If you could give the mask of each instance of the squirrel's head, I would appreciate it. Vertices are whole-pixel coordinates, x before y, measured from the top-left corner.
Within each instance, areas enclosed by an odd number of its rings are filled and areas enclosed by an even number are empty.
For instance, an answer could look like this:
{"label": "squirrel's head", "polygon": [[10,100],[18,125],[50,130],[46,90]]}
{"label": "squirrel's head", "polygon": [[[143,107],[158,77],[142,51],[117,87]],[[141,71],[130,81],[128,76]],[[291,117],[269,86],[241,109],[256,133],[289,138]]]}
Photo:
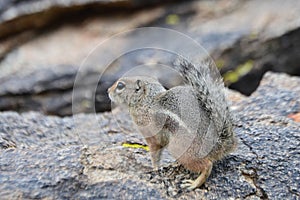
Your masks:
{"label": "squirrel's head", "polygon": [[153,98],[156,94],[165,90],[163,86],[155,79],[151,77],[143,76],[137,76],[133,77],[123,77],[121,78],[112,85],[108,90],[109,98],[114,102],[118,104],[125,104],[129,106],[132,106],[144,100],[149,100]]}

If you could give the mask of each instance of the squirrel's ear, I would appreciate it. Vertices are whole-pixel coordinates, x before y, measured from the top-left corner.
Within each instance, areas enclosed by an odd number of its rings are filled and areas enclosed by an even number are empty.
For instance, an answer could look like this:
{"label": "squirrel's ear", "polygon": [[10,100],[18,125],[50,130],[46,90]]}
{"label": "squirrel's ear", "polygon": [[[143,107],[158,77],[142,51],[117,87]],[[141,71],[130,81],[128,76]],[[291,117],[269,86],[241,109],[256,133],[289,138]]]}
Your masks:
{"label": "squirrel's ear", "polygon": [[141,80],[137,80],[136,82],[136,86],[135,90],[138,91],[142,88],[143,84]]}

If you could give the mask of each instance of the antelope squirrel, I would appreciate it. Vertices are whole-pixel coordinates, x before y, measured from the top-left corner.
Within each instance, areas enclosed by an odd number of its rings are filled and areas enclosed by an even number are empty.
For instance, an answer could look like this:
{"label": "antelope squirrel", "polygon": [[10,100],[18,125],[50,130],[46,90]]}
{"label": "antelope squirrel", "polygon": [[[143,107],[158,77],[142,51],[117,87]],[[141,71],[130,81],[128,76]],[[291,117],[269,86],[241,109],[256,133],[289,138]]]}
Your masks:
{"label": "antelope squirrel", "polygon": [[185,59],[179,59],[173,66],[182,76],[186,85],[174,87],[168,90],[163,87],[156,79],[145,76],[123,77],[114,83],[108,90],[109,98],[118,104],[124,104],[128,107],[130,115],[144,137],[149,147],[153,168],[157,169],[161,154],[162,149],[166,147],[172,156],[187,169],[194,172],[200,173],[199,177],[195,180],[185,180],[182,185],[191,190],[201,186],[209,176],[212,170],[213,162],[222,158],[235,149],[236,143],[236,139],[233,130],[232,120],[228,105],[225,98],[223,82],[220,78],[216,80],[211,76],[210,67],[208,62],[195,65]]}

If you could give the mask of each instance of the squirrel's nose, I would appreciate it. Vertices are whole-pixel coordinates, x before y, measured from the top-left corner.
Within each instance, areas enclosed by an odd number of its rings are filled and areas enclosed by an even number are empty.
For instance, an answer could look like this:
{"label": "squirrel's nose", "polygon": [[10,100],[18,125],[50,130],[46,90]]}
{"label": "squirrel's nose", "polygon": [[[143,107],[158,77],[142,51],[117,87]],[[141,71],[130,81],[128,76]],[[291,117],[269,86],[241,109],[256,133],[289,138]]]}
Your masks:
{"label": "squirrel's nose", "polygon": [[112,85],[112,86],[108,88],[107,92],[110,93],[112,92],[115,87],[114,85],[116,84]]}
{"label": "squirrel's nose", "polygon": [[107,93],[113,92],[111,91],[115,90],[117,82],[116,82],[110,87],[109,87],[107,91],[109,92]]}
{"label": "squirrel's nose", "polygon": [[110,100],[114,101],[113,98],[113,91],[115,88],[115,84],[113,85],[107,89],[108,97],[109,95]]}
{"label": "squirrel's nose", "polygon": [[107,90],[107,93],[110,93],[111,89],[111,88],[110,86]]}

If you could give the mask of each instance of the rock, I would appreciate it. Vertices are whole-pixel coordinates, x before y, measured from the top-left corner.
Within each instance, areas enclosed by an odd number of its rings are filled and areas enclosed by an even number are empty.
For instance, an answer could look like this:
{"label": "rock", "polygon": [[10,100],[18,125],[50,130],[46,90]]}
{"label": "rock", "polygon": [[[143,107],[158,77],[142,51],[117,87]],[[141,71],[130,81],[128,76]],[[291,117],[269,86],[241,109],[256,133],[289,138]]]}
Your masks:
{"label": "rock", "polygon": [[[26,76],[22,76],[15,79],[9,79],[3,82],[0,88],[0,110],[17,110],[23,112],[33,110],[38,111],[42,111],[47,114],[63,116],[71,115],[75,113],[86,111],[92,112],[90,104],[84,104],[85,102],[89,102],[89,97],[85,96],[88,90],[85,84],[77,88],[77,96],[74,95],[72,100],[74,81],[78,70],[72,66],[61,66],[62,69],[53,68],[45,69],[36,71]],[[91,70],[84,73],[84,82],[98,86],[96,92],[95,100],[97,105],[96,110],[106,111],[110,109],[110,102],[108,101],[106,92],[108,85],[113,84],[111,82],[103,80],[98,83],[99,71]],[[73,110],[72,107],[72,101],[73,103]]]}
{"label": "rock", "polygon": [[[258,0],[244,1],[233,1],[222,0],[218,1],[198,1],[183,5],[179,4],[169,8],[167,13],[149,25],[171,28],[184,32],[201,44],[215,60],[228,85],[232,88],[246,95],[250,95],[257,87],[264,73],[268,71],[283,72],[293,75],[300,76],[299,65],[299,49],[297,48],[300,44],[299,36],[300,32],[300,3],[293,0],[285,1],[283,5],[281,0],[277,0],[270,2],[266,1],[262,2]],[[179,17],[178,23],[174,25],[167,24],[166,19],[171,13]]]}
{"label": "rock", "polygon": [[0,112],[0,196],[5,199],[25,198],[70,199],[198,199],[297,199],[300,195],[299,185],[300,169],[300,124],[287,117],[290,113],[300,112],[300,78],[268,72],[264,77],[258,90],[249,97],[237,98],[232,98],[237,120],[236,134],[239,139],[239,145],[236,151],[223,160],[215,164],[211,175],[205,184],[200,188],[190,192],[186,191],[179,186],[182,180],[188,178],[195,178],[196,174],[190,173],[177,163],[165,152],[162,164],[158,172],[152,170],[149,156],[146,150],[141,148],[126,147],[123,143],[144,145],[145,142],[136,130],[126,114],[122,110],[116,109],[113,113],[91,114],[81,114],[63,118],[44,115],[34,112],[20,114],[13,112]]}
{"label": "rock", "polygon": [[[168,5],[162,5],[141,10],[130,10],[126,9],[106,15],[82,15],[81,9],[66,14],[71,16],[80,15],[73,20],[57,26],[49,22],[45,21],[47,29],[29,30],[1,41],[0,46],[0,84],[0,110],[7,110],[26,111],[37,110],[45,113],[63,116],[81,112],[106,111],[110,109],[110,105],[106,92],[107,88],[119,77],[133,68],[148,63],[160,63],[169,65],[174,58],[169,54],[147,49],[132,52],[116,58],[108,67],[104,64],[107,56],[113,55],[114,51],[126,45],[134,45],[125,40],[108,47],[112,50],[106,52],[98,58],[91,59],[88,66],[83,73],[84,78],[87,82],[74,101],[78,103],[76,108],[72,110],[72,95],[74,79],[83,61],[95,46],[106,39],[125,30],[146,26],[155,26],[169,28],[183,32],[203,45],[213,57],[221,71],[227,84],[244,94],[249,95],[254,91],[265,72],[270,70],[299,75],[298,65],[299,61],[299,29],[300,21],[298,16],[300,6],[298,1],[288,0],[284,4],[278,0],[270,2],[252,1],[205,1],[179,2]],[[36,9],[42,9],[52,12],[51,8],[55,6],[73,9],[76,1],[68,1],[64,4],[60,4],[59,1],[15,1],[1,3],[14,5],[9,9],[3,9],[0,13],[3,20],[0,24],[4,26],[8,18],[4,18],[11,9],[20,10],[25,5],[47,4],[45,7],[33,6],[31,13],[36,13],[38,19],[42,19]],[[177,78],[173,78],[169,73],[159,73],[165,79],[165,86],[170,87],[181,81]],[[84,90],[96,86],[96,93],[90,94]],[[80,2],[88,7],[96,2],[92,1]],[[104,71],[109,68],[98,83],[97,76]],[[175,42],[171,48],[181,49],[182,45]],[[104,1],[97,1],[99,7],[104,6]],[[92,103],[86,100],[91,94],[93,99]],[[16,15],[14,20],[24,19]],[[50,87],[42,83],[53,83]],[[34,19],[28,21],[34,24]]]}
{"label": "rock", "polygon": [[[299,37],[300,33],[300,22],[299,18],[300,8],[300,2],[291,1],[287,1],[283,4],[276,0],[271,3],[266,1],[265,2],[257,1],[249,1],[225,17],[216,20],[203,27],[203,30],[211,30],[211,32],[222,32],[229,35],[235,35],[232,40],[226,41],[219,41],[219,44],[225,43],[224,49],[217,49],[213,53],[219,62],[224,64],[222,70],[225,80],[228,80],[231,88],[239,91],[249,96],[257,87],[264,73],[268,71],[281,72],[285,72],[292,75],[300,75],[299,67],[297,63],[299,62],[299,51],[297,47],[300,43]],[[236,81],[229,78],[233,74],[238,75],[238,80]],[[214,23],[219,25],[216,27],[212,24]],[[277,14],[280,8],[280,16]],[[228,45],[229,41],[234,43]],[[235,34],[239,34],[238,38]],[[225,21],[229,23],[224,24]]]}
{"label": "rock", "polygon": [[[299,187],[299,178],[300,173],[299,164],[299,136],[300,124],[294,122],[288,118],[288,114],[300,111],[300,103],[299,99],[300,89],[299,87],[300,79],[295,77],[290,77],[284,74],[279,74],[267,73],[264,77],[259,88],[253,93],[249,99],[241,103],[240,107],[237,111],[241,121],[248,121],[239,128],[243,133],[240,137],[242,143],[248,146],[256,156],[256,167],[254,167],[256,174],[255,182],[264,192],[267,197],[271,199],[278,198],[298,198],[300,194],[298,189],[294,189]],[[271,174],[270,170],[275,170]]]}
{"label": "rock", "polygon": [[81,12],[81,15],[85,13],[94,14],[100,11],[103,13],[107,12],[109,10],[111,11],[123,9],[130,9],[139,8],[145,6],[154,5],[158,2],[154,0],[141,1],[125,0],[70,0],[66,1],[60,0],[53,1],[49,0],[31,0],[27,1],[23,0],[18,0],[16,1],[2,1],[0,4],[0,39],[8,36],[25,30],[34,29],[38,29],[43,28],[52,24],[58,21],[63,18],[70,21],[70,15],[78,16],[79,12]]}
{"label": "rock", "polygon": [[[96,17],[74,27],[62,27],[56,30],[54,34],[32,34],[26,35],[20,39],[28,42],[23,45],[19,44],[17,40],[8,40],[0,45],[7,46],[11,45],[18,48],[8,54],[3,55],[4,58],[0,64],[1,73],[0,78],[1,85],[0,90],[0,110],[15,110],[23,112],[25,111],[38,110],[47,114],[51,114],[63,116],[72,114],[72,96],[74,83],[80,64],[93,48],[95,44],[99,43],[106,38],[123,30],[134,28],[148,21],[147,17],[150,12],[153,17],[159,14],[162,10],[154,8],[149,11],[130,13],[132,14],[124,13],[114,17],[115,21],[111,22],[107,17]],[[89,66],[83,73],[85,82],[80,96],[73,101],[80,103],[80,107],[74,109],[78,112],[91,112],[90,104],[85,103],[86,95],[86,88],[99,85],[98,91],[95,97],[97,111],[105,111],[110,109],[110,103],[106,93],[107,89],[117,78],[118,74],[110,73],[98,83],[98,79],[104,67],[95,61],[92,66]],[[111,64],[118,68],[119,62]],[[125,60],[122,64],[127,62],[127,66],[131,64]],[[69,52],[69,48],[76,49]],[[26,37],[29,37],[30,42],[27,41]],[[83,30],[79,33],[75,30]],[[77,29],[80,25],[81,29]],[[104,29],[101,27],[108,27]]]}

